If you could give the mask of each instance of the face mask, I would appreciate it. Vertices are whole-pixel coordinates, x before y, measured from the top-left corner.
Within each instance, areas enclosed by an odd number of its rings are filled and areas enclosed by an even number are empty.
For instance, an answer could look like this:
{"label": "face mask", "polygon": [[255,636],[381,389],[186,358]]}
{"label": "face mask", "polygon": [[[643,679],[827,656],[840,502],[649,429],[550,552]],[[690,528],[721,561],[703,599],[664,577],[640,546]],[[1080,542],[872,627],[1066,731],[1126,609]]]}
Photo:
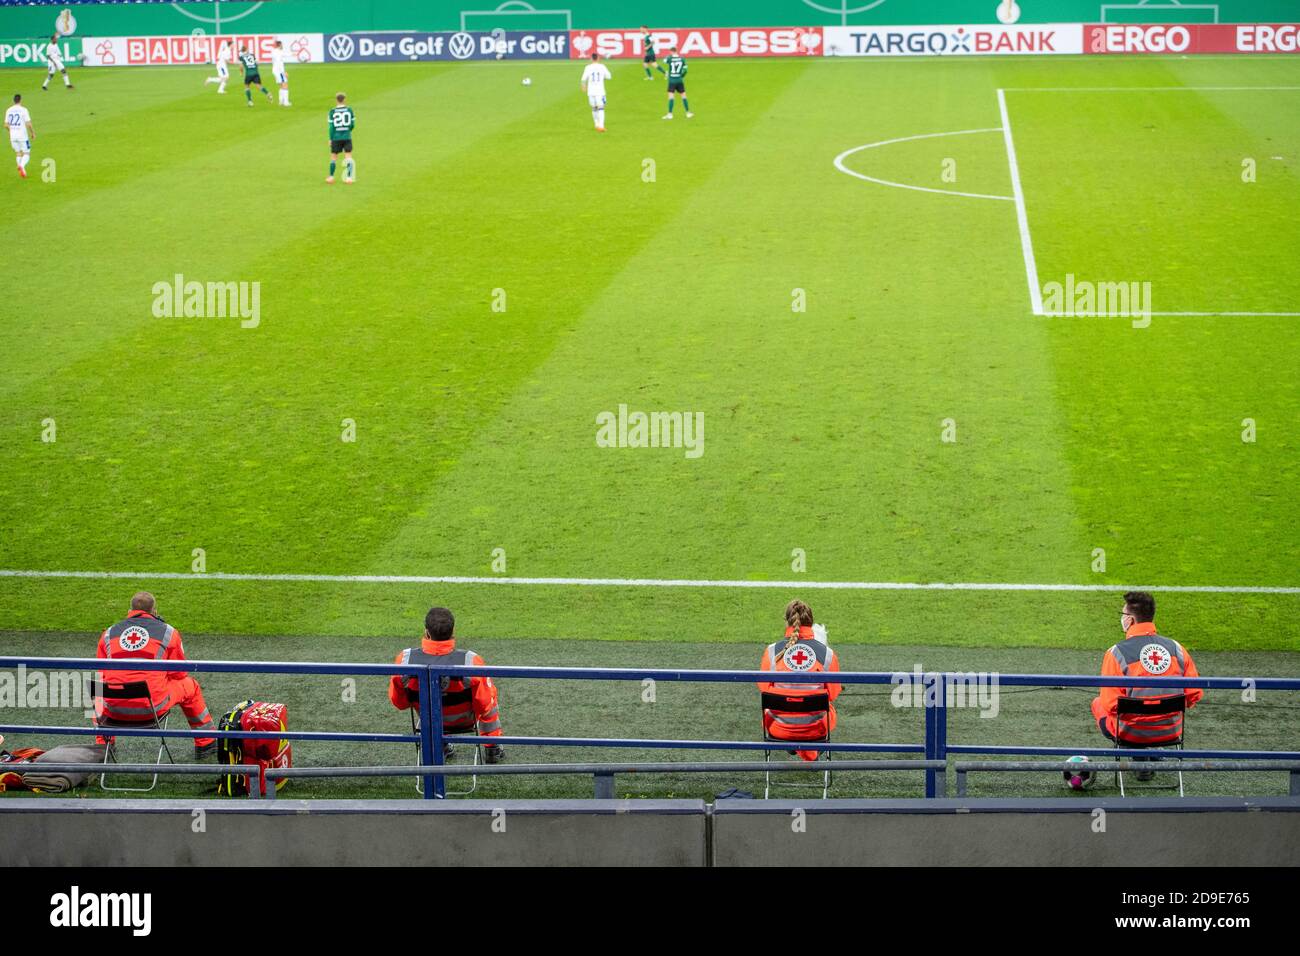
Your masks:
{"label": "face mask", "polygon": [[1130,620],[1130,616],[1126,614],[1121,614],[1120,621],[1121,629],[1126,632],[1129,626],[1128,621]]}

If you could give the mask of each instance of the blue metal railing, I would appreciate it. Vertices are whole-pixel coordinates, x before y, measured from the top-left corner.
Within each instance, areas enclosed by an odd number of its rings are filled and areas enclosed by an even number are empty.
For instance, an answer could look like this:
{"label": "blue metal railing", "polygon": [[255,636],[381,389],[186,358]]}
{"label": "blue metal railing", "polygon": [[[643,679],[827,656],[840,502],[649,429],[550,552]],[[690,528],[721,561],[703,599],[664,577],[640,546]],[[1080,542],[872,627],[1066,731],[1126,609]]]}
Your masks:
{"label": "blue metal railing", "polygon": [[[651,680],[717,683],[755,683],[771,681],[771,671],[423,665],[214,661],[146,661],[118,662],[117,670],[247,673],[413,676],[419,679],[419,734],[394,734],[281,730],[275,735],[283,739],[418,743],[422,764],[432,772],[423,776],[426,800],[445,796],[445,777],[435,770],[444,765],[443,746],[449,736],[444,733],[441,695],[426,692],[444,676],[576,680]],[[916,672],[835,672],[833,682],[842,685],[866,684],[919,686],[924,709],[923,744],[798,743],[799,749],[882,754],[923,754],[926,760],[946,760],[949,754],[1052,755],[1114,756],[1113,748],[1022,747],[949,744],[947,728],[948,696],[978,676],[1002,686],[1099,688],[1134,686],[1134,678],[1078,675],[988,674]],[[504,736],[455,735],[449,739],[473,745],[497,743],[524,746],[577,746],[667,749],[786,750],[791,742]],[[1141,686],[1266,691],[1300,691],[1300,678],[1142,677]],[[0,669],[18,668],[105,671],[106,661],[96,658],[0,657]],[[113,727],[113,736],[266,738],[266,732],[251,731],[123,729]],[[1237,758],[1299,760],[1299,751],[1183,750],[1178,756],[1198,759]],[[2,725],[0,733],[95,734],[95,727]],[[946,771],[926,769],[926,797],[946,794]],[[827,684],[828,673],[781,672],[782,683]]]}

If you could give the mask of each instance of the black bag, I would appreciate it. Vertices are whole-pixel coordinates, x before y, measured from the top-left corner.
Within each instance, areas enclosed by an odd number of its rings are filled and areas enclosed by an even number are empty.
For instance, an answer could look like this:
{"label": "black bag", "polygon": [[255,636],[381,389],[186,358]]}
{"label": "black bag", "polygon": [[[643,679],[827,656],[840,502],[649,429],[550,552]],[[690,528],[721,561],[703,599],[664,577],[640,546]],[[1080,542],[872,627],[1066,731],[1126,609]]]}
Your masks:
{"label": "black bag", "polygon": [[[217,761],[222,767],[243,764],[244,738],[219,737],[217,745]],[[219,796],[247,796],[249,792],[249,782],[246,774],[225,772],[219,778],[217,792]],[[243,712],[255,703],[250,699],[237,704],[232,710],[219,719],[218,726],[219,731],[243,731],[242,717]]]}

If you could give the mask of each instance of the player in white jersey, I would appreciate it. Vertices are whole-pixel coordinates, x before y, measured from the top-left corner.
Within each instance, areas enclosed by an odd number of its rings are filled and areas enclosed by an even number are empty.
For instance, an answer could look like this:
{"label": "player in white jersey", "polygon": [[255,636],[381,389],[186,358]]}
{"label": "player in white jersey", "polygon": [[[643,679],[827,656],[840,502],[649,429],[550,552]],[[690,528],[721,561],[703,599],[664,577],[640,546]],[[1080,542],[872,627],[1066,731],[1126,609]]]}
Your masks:
{"label": "player in white jersey", "polygon": [[13,98],[13,104],[6,112],[4,118],[5,126],[9,132],[12,147],[15,151],[18,171],[21,178],[27,178],[26,167],[30,158],[31,141],[35,138],[29,111],[21,105],[22,96],[16,93]]}
{"label": "player in white jersey", "polygon": [[222,40],[215,61],[217,72],[216,77],[209,77],[205,79],[205,85],[213,83],[219,83],[218,94],[226,94],[226,85],[229,78],[229,65],[231,58],[231,48],[229,42]]}
{"label": "player in white jersey", "polygon": [[591,62],[584,70],[582,76],[582,88],[587,95],[592,111],[596,132],[605,132],[605,118],[606,98],[604,85],[606,80],[612,79],[612,75],[604,64],[599,62],[600,58],[598,53],[592,52]]}
{"label": "player in white jersey", "polygon": [[272,73],[279,87],[279,105],[286,107],[291,106],[286,72],[285,67],[283,46],[281,40],[276,40],[271,53]]}
{"label": "player in white jersey", "polygon": [[50,81],[56,72],[61,73],[65,88],[73,89],[67,70],[62,60],[58,44],[58,35],[53,35],[44,53],[47,63],[47,76],[41,87],[43,91],[47,89]]}

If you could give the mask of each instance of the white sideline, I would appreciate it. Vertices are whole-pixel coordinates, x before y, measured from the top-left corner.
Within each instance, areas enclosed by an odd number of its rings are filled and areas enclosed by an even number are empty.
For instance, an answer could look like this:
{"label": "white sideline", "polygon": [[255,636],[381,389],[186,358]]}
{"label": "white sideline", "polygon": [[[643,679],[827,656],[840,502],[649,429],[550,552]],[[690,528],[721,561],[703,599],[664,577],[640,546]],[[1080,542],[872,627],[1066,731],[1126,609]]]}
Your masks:
{"label": "white sideline", "polygon": [[913,185],[876,178],[853,170],[844,165],[844,160],[855,153],[865,150],[904,142],[943,137],[995,132],[1000,132],[1000,128],[986,128],[922,134],[896,138],[867,144],[848,149],[834,158],[834,165],[839,171],[863,180],[892,187],[961,197],[1011,201],[1013,197],[997,195],[973,193]]}
{"label": "white sideline", "polygon": [[[1032,315],[1044,316],[1042,298],[1027,217],[1005,97],[1006,91],[1023,92],[1103,92],[1132,90],[1141,91],[1179,90],[1184,91],[1215,90],[1300,90],[1298,87],[1198,87],[1052,88],[1048,87],[998,88],[997,94],[1006,144],[1026,272],[1030,288]],[[1161,311],[1149,313],[1154,316],[1224,317],[1285,317],[1300,316],[1300,312],[1288,311]]]}
{"label": "white sideline", "polygon": [[997,94],[1010,172],[1014,198],[1033,315],[1041,317],[1044,313],[1041,291],[1027,218],[1027,215],[1006,103],[1004,89],[998,88]]}
{"label": "white sideline", "polygon": [[1008,87],[1003,89],[1009,92],[1153,92],[1178,91],[1182,92],[1221,91],[1300,91],[1300,86],[1204,86],[1200,87],[1182,86],[1156,86],[1154,87]]}
{"label": "white sideline", "polygon": [[1133,590],[1174,593],[1268,594],[1300,594],[1300,587],[1136,585],[963,582],[900,582],[713,580],[632,578],[603,578],[374,575],[286,574],[79,571],[0,569],[0,578],[77,579],[142,579],[259,582],[365,583],[392,584],[466,584],[591,587],[776,589],[813,590],[947,591],[1118,592]]}

